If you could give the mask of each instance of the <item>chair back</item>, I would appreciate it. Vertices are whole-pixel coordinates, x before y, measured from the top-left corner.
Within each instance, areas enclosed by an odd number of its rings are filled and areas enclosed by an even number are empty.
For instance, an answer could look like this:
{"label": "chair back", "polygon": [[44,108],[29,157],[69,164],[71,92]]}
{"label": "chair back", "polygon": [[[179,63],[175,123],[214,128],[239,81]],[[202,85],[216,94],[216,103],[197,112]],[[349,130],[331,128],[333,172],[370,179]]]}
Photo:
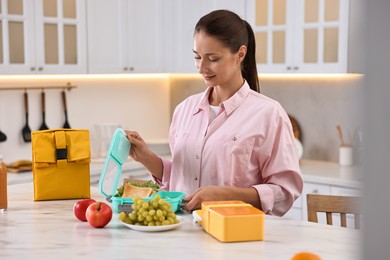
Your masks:
{"label": "chair back", "polygon": [[326,221],[328,225],[333,225],[333,219],[332,213],[340,213],[340,223],[342,227],[347,227],[347,214],[352,214],[354,217],[354,229],[360,229],[360,220],[361,214],[360,207],[361,199],[360,197],[350,196],[328,195],[314,194],[307,194],[307,201],[308,221],[318,223],[318,217],[317,213],[322,212],[326,214]]}

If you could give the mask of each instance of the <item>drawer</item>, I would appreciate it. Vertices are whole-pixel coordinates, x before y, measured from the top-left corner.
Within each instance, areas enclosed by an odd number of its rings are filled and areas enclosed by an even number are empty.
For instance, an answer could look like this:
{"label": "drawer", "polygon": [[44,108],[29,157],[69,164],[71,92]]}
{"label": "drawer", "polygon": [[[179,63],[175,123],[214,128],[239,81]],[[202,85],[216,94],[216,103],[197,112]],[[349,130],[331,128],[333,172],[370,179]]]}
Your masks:
{"label": "drawer", "polygon": [[357,189],[341,187],[337,186],[331,186],[331,194],[334,195],[338,195],[355,196],[361,196],[362,194],[361,190]]}
{"label": "drawer", "polygon": [[331,189],[330,185],[321,184],[313,183],[306,182],[305,184],[304,182],[303,193],[305,201],[305,206],[306,204],[306,194],[310,193],[319,194],[331,194]]}

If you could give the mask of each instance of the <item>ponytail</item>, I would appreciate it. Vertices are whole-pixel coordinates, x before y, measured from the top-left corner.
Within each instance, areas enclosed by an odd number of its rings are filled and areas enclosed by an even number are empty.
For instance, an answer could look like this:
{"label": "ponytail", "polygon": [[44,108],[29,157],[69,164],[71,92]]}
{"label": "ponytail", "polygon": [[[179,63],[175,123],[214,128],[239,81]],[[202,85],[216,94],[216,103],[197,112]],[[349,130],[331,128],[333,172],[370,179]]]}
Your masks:
{"label": "ponytail", "polygon": [[244,59],[241,71],[242,71],[243,78],[245,78],[249,85],[251,89],[255,91],[260,93],[260,88],[257,71],[256,62],[256,46],[254,33],[251,27],[248,22],[244,21],[246,26],[248,36],[247,51],[246,55]]}

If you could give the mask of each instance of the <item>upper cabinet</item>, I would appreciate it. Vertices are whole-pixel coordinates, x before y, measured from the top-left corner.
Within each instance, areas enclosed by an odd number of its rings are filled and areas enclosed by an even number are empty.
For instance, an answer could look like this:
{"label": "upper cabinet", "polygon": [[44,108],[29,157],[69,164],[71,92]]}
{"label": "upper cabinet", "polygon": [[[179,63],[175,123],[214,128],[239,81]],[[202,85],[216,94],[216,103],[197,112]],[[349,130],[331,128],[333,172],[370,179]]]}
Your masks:
{"label": "upper cabinet", "polygon": [[87,73],[86,60],[86,47],[85,0],[1,0],[0,5],[0,74],[36,74],[65,73]]}
{"label": "upper cabinet", "polygon": [[348,38],[349,0],[214,0],[41,0],[0,0],[0,74],[101,73],[122,73],[197,72],[194,61],[193,46],[193,34],[196,23],[204,15],[215,9],[227,9],[235,12],[251,24],[255,32],[257,45],[256,57],[259,73],[284,73],[288,72],[305,73],[338,73],[347,72],[348,54]]}
{"label": "upper cabinet", "polygon": [[247,18],[254,30],[257,44],[256,58],[258,65],[258,71],[261,73],[286,73],[290,72],[303,73],[343,73],[347,72],[347,65],[348,59],[347,55],[349,0],[299,0],[295,1],[279,0],[247,0]]}
{"label": "upper cabinet", "polygon": [[87,0],[88,47],[88,57],[89,73],[129,73],[160,72],[164,71],[163,58],[164,45],[163,41],[164,27],[163,1],[159,0]]}
{"label": "upper cabinet", "polygon": [[169,72],[197,72],[195,64],[193,49],[193,39],[194,27],[199,19],[206,14],[216,9],[227,9],[235,12],[243,18],[245,15],[246,9],[244,0],[236,1],[238,0],[188,0],[184,1],[180,0],[166,0],[167,16],[166,37],[165,41],[166,45],[166,50],[164,59],[166,62],[166,67]]}

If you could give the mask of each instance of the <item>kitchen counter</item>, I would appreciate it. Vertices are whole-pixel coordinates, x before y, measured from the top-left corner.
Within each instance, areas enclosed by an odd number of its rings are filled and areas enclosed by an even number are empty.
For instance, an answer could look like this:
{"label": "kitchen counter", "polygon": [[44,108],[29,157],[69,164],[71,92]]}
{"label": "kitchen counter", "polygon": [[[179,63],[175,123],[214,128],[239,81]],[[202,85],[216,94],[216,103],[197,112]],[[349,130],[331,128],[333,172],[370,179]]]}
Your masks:
{"label": "kitchen counter", "polygon": [[[222,243],[206,233],[197,225],[193,223],[191,215],[187,213],[181,213],[186,221],[176,229],[169,231],[152,233],[135,231],[127,228],[120,223],[115,212],[112,220],[105,228],[97,229],[92,227],[87,223],[78,221],[73,214],[72,207],[76,200],[47,201],[33,202],[33,187],[31,182],[9,186],[9,209],[0,215],[0,259],[20,259],[33,257],[39,259],[163,259],[175,259],[179,257],[187,259],[289,259],[298,251],[310,251],[319,255],[324,259],[358,259],[360,254],[360,231],[356,230],[324,225],[269,216],[265,217],[265,237],[264,241],[233,243]],[[95,187],[91,187],[92,198],[98,200],[104,200]]]}
{"label": "kitchen counter", "polygon": [[[338,163],[326,161],[312,160],[301,160],[300,164],[302,176],[304,181],[343,186],[353,188],[362,188],[362,177],[358,167],[356,166],[340,166]],[[145,179],[150,178],[148,171],[139,163],[129,159],[123,166],[123,173],[129,178],[140,178]],[[91,178],[91,185],[96,186],[98,182],[103,167],[104,161],[103,159],[98,160],[96,159],[91,162],[90,170]],[[8,173],[8,183],[9,185],[13,184],[31,182],[32,180],[32,172],[25,172],[21,173]],[[169,155],[160,155],[164,157],[169,158]]]}
{"label": "kitchen counter", "polygon": [[338,163],[334,162],[315,160],[300,160],[300,166],[302,177],[305,182],[313,182],[321,184],[333,185],[342,186],[348,188],[352,188],[361,189],[363,177],[359,166],[340,166]]}

